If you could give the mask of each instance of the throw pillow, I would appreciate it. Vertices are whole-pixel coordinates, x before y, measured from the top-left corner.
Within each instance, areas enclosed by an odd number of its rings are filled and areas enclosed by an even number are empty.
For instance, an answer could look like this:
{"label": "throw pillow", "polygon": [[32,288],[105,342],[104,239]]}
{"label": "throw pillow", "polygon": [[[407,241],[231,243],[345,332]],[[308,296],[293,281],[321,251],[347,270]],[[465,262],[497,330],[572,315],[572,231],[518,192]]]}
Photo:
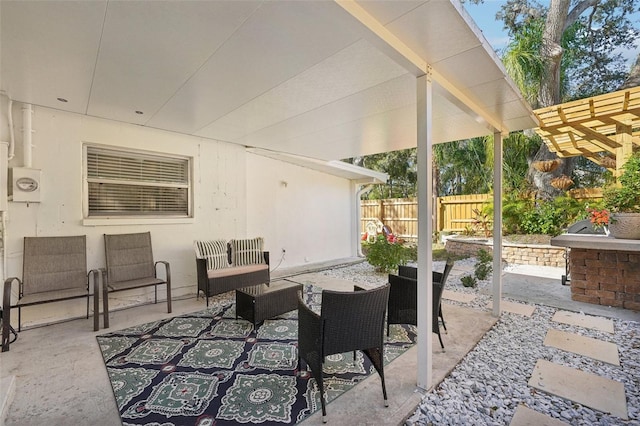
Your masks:
{"label": "throw pillow", "polygon": [[258,237],[251,239],[231,240],[230,243],[231,248],[232,266],[241,266],[253,264],[265,264],[263,253],[263,238]]}
{"label": "throw pillow", "polygon": [[207,270],[219,269],[229,267],[227,249],[227,244],[225,240],[211,240],[207,241],[194,241],[194,245],[197,258],[206,259],[207,263]]}

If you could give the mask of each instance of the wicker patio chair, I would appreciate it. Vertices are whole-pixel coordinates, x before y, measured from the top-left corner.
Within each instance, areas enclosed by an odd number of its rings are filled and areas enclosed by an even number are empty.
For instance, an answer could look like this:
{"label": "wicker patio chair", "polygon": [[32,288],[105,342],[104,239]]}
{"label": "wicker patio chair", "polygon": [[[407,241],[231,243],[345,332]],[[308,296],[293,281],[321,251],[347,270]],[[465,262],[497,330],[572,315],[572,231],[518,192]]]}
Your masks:
{"label": "wicker patio chair", "polygon": [[[417,269],[413,267],[399,266],[399,275],[389,274],[389,282],[391,286],[389,298],[387,325],[387,335],[389,335],[389,326],[392,324],[408,324],[417,325]],[[433,299],[432,306],[433,310],[432,323],[432,331],[437,334],[442,348],[444,351],[444,346],[441,335],[438,318],[442,320],[443,327],[446,331],[446,325],[442,314],[441,303],[442,295],[446,281],[454,263],[451,259],[448,259],[443,273],[433,271]]]}
{"label": "wicker patio chair", "polygon": [[[432,272],[432,283],[441,283],[444,291],[444,286],[450,272],[454,264],[454,261],[448,258],[446,262],[444,271],[442,273],[435,271]],[[417,268],[412,266],[400,265],[398,267],[398,275],[402,277],[406,277],[414,279],[417,279]],[[446,324],[443,317],[442,308],[440,304],[440,306],[438,314],[442,323],[445,332],[447,331]]]}
{"label": "wicker patio chair", "polygon": [[[169,263],[165,261],[156,261],[154,264],[150,232],[143,233],[104,235],[105,245],[106,267],[104,274],[103,296],[104,328],[109,328],[109,317],[108,294],[114,292],[153,286],[155,291],[155,303],[157,303],[157,286],[166,284],[167,304],[167,312],[172,313],[171,300],[171,276]],[[157,268],[158,264],[164,265],[166,279],[157,278]]]}
{"label": "wicker patio chair", "polygon": [[[79,298],[86,298],[86,317],[89,318],[90,277],[93,276],[94,314],[94,330],[98,330],[99,272],[95,270],[87,272],[86,247],[86,236],[46,237],[24,237],[23,271],[22,280],[16,277],[9,278],[4,281],[2,332],[2,352],[9,351],[9,345],[17,336],[10,340],[11,328],[10,312],[12,308],[18,308],[18,331],[21,331],[21,311],[24,307]],[[14,282],[19,283],[18,298],[15,304],[11,304],[11,289]]]}
{"label": "wicker patio chair", "polygon": [[389,292],[389,284],[375,289],[350,292],[340,292],[325,290],[322,294],[321,311],[319,315],[310,309],[302,299],[302,293],[298,292],[298,360],[300,369],[304,360],[319,388],[324,423],[326,421],[326,406],[323,376],[323,364],[325,356],[350,352],[360,350],[370,359],[381,379],[384,402],[388,406],[384,374],[383,340],[384,336],[384,321]]}

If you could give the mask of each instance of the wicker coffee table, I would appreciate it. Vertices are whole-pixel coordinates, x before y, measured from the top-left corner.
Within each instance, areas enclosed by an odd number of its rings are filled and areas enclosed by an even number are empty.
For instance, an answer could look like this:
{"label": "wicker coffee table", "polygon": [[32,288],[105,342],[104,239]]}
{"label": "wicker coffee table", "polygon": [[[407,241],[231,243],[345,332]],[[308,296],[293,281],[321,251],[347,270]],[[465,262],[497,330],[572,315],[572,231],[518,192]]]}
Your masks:
{"label": "wicker coffee table", "polygon": [[257,324],[269,318],[297,309],[297,292],[303,290],[303,285],[298,283],[286,280],[281,280],[267,284],[263,284],[236,289],[236,318],[241,317],[252,322],[255,328]]}

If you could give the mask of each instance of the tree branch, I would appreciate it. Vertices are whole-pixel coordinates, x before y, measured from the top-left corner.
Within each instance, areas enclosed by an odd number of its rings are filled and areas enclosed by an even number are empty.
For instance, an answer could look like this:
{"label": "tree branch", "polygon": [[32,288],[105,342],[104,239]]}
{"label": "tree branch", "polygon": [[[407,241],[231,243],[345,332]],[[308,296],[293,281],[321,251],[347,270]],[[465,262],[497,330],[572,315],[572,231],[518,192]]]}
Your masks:
{"label": "tree branch", "polygon": [[600,3],[600,0],[583,0],[577,4],[569,13],[566,20],[565,24],[564,29],[565,30],[575,23],[579,18],[582,13],[589,8],[595,6]]}

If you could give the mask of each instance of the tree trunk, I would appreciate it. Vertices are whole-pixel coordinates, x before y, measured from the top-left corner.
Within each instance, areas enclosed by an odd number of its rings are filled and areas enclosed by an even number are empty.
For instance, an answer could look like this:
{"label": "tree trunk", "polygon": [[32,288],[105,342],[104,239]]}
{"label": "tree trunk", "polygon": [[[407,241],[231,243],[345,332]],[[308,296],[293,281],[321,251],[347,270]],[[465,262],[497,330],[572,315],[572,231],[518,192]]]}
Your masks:
{"label": "tree trunk", "polygon": [[625,81],[618,90],[622,90],[640,86],[640,54],[639,54],[634,65],[631,70],[629,75]]}
{"label": "tree trunk", "polygon": [[538,99],[539,107],[551,106],[560,103],[561,99],[560,92],[560,68],[563,51],[561,45],[561,41],[569,11],[570,0],[551,0],[550,3],[543,33],[542,55],[545,61],[545,70]]}
{"label": "tree trunk", "polygon": [[[543,76],[538,97],[539,107],[551,106],[561,103],[560,87],[561,63],[563,52],[561,41],[569,12],[570,0],[551,0],[545,24],[541,54],[545,60],[545,72]],[[529,168],[529,178],[538,191],[536,198],[544,200],[550,200],[561,192],[550,185],[551,178],[563,174],[570,176],[576,161],[572,159],[564,159],[559,167],[552,173],[540,172],[533,168]],[[534,156],[533,161],[540,161],[558,158],[556,154],[550,151],[544,142]]]}

